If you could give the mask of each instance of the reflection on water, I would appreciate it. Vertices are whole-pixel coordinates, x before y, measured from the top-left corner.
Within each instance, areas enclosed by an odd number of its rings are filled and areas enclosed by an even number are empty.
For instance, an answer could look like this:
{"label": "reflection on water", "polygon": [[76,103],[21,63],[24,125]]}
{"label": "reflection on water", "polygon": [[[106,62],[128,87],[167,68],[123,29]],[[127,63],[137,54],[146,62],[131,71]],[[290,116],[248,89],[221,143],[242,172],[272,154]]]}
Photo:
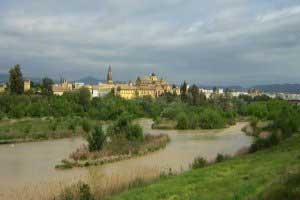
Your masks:
{"label": "reflection on water", "polygon": [[[159,173],[163,170],[167,170],[171,168],[176,171],[185,170],[195,157],[200,155],[208,159],[212,159],[219,153],[231,154],[243,147],[250,145],[252,139],[244,135],[240,129],[246,124],[244,122],[223,130],[198,130],[188,131],[166,130],[151,130],[151,120],[139,120],[143,126],[146,133],[156,134],[165,133],[169,134],[171,141],[166,148],[160,151],[152,153],[146,156],[140,157],[96,167],[67,170],[55,170],[54,166],[85,142],[82,138],[70,139],[65,139],[31,143],[17,144],[14,147],[10,145],[0,145],[0,199],[13,198],[11,195],[25,187],[31,185],[35,185],[42,188],[46,187],[49,191],[50,183],[57,183],[68,184],[81,179],[85,180],[91,176],[95,176],[100,174],[104,184],[107,178],[104,177],[118,177],[125,180],[125,176],[132,177],[144,174],[145,170],[148,172]],[[15,197],[17,199],[21,198]]]}

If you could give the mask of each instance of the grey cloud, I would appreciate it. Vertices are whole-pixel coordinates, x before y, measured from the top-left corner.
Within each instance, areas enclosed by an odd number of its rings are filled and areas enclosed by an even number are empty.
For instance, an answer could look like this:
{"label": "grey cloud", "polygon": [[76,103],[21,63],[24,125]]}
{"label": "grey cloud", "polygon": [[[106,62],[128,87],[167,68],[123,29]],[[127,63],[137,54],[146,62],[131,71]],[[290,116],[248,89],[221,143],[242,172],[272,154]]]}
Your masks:
{"label": "grey cloud", "polygon": [[16,0],[0,2],[0,73],[7,71],[8,67],[18,63],[22,64],[25,74],[32,76],[42,76],[47,75],[55,77],[64,76],[71,79],[75,79],[85,75],[97,75],[103,78],[108,64],[112,64],[115,79],[127,80],[134,78],[139,74],[155,71],[172,82],[179,82],[186,80],[203,84],[238,84],[249,85],[259,83],[282,82],[297,81],[300,76],[299,59],[300,39],[299,31],[300,15],[300,5],[291,0],[273,1],[246,0],[202,1],[196,0],[186,1],[180,0],[154,1],[137,0],[67,1],[40,1],[30,0],[23,4]]}

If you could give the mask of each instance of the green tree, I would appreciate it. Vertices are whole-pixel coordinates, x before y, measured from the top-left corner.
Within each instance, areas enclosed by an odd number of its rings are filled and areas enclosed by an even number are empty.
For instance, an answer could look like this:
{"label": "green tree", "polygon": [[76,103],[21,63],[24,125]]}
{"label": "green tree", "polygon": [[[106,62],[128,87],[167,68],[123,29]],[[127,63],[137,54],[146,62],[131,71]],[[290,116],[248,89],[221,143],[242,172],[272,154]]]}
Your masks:
{"label": "green tree", "polygon": [[186,81],[185,80],[183,84],[182,84],[180,89],[181,99],[183,102],[186,102],[188,98],[188,86]]}
{"label": "green tree", "polygon": [[79,103],[83,106],[84,110],[87,110],[87,108],[91,100],[91,94],[89,90],[90,89],[85,88],[81,88],[79,91]]}
{"label": "green tree", "polygon": [[52,86],[54,82],[53,81],[52,79],[46,77],[44,78],[43,78],[41,86],[43,96],[44,95],[49,96],[53,94]]}
{"label": "green tree", "polygon": [[9,73],[10,75],[9,80],[9,84],[10,92],[14,94],[23,94],[24,92],[24,85],[23,78],[20,65],[18,64],[16,65],[10,69]]}
{"label": "green tree", "polygon": [[103,131],[102,126],[96,126],[92,132],[92,133],[89,134],[87,139],[89,148],[90,151],[94,151],[101,150],[103,148],[106,138],[106,137]]}
{"label": "green tree", "polygon": [[204,93],[200,92],[199,87],[194,84],[189,88],[189,93],[191,94],[191,98],[190,103],[192,105],[204,105],[206,101],[206,97]]}

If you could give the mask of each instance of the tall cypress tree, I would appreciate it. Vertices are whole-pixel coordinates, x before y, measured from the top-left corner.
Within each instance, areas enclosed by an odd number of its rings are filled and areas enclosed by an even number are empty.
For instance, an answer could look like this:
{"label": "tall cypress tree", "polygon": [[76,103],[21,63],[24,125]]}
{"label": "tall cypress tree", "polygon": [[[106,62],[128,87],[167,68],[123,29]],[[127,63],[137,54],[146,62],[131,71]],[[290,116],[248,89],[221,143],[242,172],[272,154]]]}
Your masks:
{"label": "tall cypress tree", "polygon": [[181,95],[181,99],[183,102],[187,102],[188,94],[188,87],[186,81],[184,81],[184,82],[181,86],[180,91]]}
{"label": "tall cypress tree", "polygon": [[20,65],[18,63],[17,65],[10,69],[9,74],[10,74],[9,83],[10,92],[14,94],[23,94],[24,92],[24,87],[23,78]]}

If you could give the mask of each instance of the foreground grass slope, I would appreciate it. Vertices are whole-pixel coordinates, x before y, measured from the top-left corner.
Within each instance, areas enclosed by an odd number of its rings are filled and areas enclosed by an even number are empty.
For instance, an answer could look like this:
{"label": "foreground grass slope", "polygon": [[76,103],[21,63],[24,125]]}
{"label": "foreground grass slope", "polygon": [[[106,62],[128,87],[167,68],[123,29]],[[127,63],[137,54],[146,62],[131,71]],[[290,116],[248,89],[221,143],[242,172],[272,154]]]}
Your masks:
{"label": "foreground grass slope", "polygon": [[247,155],[230,160],[201,169],[194,170],[183,174],[182,175],[165,178],[153,184],[137,188],[113,197],[110,199],[117,200],[151,200],[193,200],[234,199],[256,199],[256,196],[264,192],[271,184],[275,182],[287,171],[300,165],[300,135],[294,135],[294,136],[281,143],[281,144],[272,148],[252,154]]}

